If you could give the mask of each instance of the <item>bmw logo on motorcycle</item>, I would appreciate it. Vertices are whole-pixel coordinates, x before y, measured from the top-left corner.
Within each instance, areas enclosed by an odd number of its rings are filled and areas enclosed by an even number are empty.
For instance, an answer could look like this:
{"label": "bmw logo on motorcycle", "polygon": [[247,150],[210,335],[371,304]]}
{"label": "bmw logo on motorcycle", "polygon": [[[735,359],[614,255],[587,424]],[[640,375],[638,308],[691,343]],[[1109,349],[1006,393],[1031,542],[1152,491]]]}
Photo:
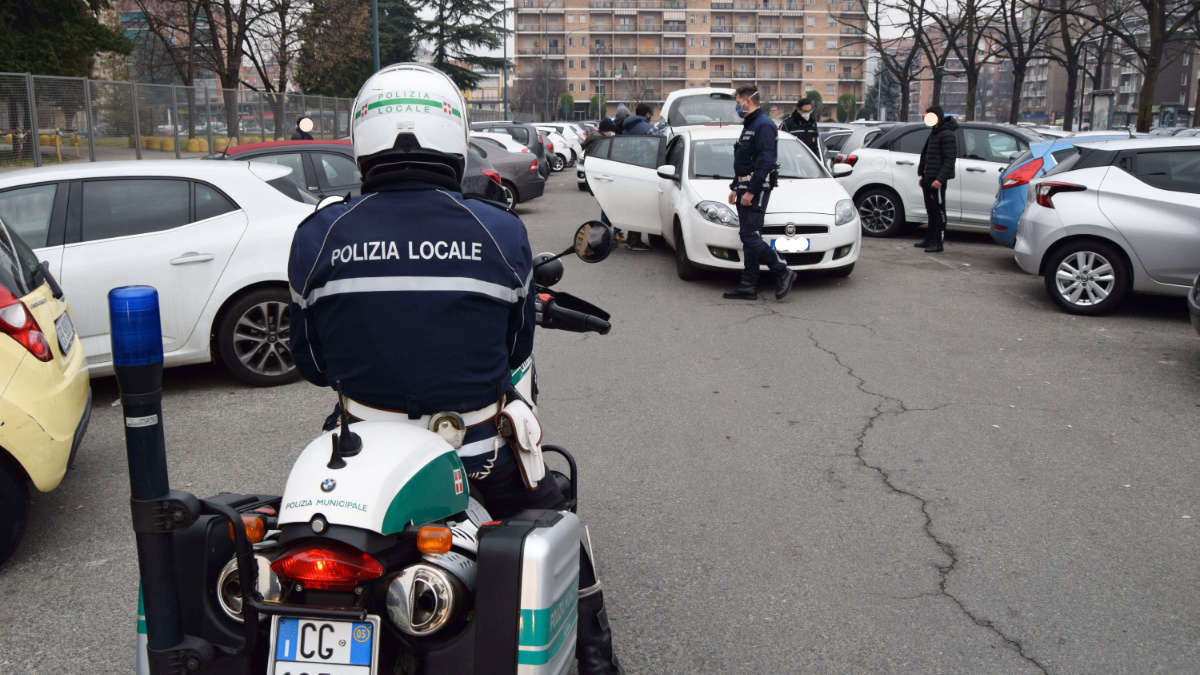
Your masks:
{"label": "bmw logo on motorcycle", "polygon": [[331,478],[326,478],[321,484],[320,489],[324,492],[328,493],[334,490],[336,486],[336,481]]}

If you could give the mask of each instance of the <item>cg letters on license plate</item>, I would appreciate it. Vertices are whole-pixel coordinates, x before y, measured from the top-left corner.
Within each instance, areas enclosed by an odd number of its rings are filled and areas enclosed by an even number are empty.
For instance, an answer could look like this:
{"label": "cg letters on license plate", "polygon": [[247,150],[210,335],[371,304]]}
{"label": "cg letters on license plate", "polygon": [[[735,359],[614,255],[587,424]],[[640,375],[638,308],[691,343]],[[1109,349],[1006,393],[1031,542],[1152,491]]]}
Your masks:
{"label": "cg letters on license plate", "polygon": [[774,239],[771,243],[773,248],[779,252],[784,253],[799,253],[808,251],[810,247],[810,240],[805,237],[782,237]]}
{"label": "cg letters on license plate", "polygon": [[268,671],[275,675],[374,675],[376,671],[374,660],[376,654],[375,643],[379,620],[372,616],[370,622],[341,621],[285,617],[279,617],[277,621],[272,649],[273,670]]}

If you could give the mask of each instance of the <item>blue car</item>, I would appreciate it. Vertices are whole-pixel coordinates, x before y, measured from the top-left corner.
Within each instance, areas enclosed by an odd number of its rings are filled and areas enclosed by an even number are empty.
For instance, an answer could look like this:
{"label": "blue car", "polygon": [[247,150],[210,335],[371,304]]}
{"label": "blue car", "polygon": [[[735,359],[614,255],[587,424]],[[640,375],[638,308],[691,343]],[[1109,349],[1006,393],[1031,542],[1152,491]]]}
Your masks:
{"label": "blue car", "polygon": [[1087,134],[1031,144],[1029,150],[1018,156],[1001,174],[999,192],[991,211],[990,232],[994,241],[1011,248],[1015,245],[1018,223],[1026,205],[1028,186],[1030,182],[1043,176],[1063,159],[1073,154],[1075,143],[1131,138],[1129,133],[1123,131],[1110,134]]}

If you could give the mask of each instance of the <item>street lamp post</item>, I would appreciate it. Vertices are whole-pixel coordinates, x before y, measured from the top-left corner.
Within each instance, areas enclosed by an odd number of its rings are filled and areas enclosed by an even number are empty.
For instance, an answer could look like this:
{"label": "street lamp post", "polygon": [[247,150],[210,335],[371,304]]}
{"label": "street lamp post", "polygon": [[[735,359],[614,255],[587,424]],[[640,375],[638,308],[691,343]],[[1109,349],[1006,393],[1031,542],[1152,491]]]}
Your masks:
{"label": "street lamp post", "polygon": [[380,70],[380,53],[379,30],[379,15],[378,0],[371,0],[372,27],[373,43],[373,57],[374,71],[377,72]]}

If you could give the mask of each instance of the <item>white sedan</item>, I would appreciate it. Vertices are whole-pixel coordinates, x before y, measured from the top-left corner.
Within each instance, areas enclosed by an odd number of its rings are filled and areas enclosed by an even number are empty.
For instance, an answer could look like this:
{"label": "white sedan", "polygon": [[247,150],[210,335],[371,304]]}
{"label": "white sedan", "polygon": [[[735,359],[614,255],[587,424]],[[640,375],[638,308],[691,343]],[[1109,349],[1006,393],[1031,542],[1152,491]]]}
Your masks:
{"label": "white sedan", "polygon": [[314,211],[312,206],[285,196],[284,191],[297,192],[285,166],[252,162],[183,160],[84,163],[0,173],[0,217],[13,226],[48,265],[71,301],[72,315],[93,377],[113,372],[107,298],[110,288],[141,283],[155,287],[159,295],[165,366],[204,363],[218,357],[239,380],[258,385],[280,384],[297,378],[289,342],[289,295],[286,268],[292,236],[298,224]]}
{"label": "white sedan", "polygon": [[[740,126],[686,127],[670,140],[651,136],[617,136],[596,141],[590,148],[585,166],[588,181],[599,203],[616,228],[663,237],[675,251],[676,270],[683,280],[695,278],[698,267],[742,270],[741,250],[736,209],[727,202],[733,175],[733,147],[741,130]],[[845,190],[804,145],[785,133],[778,140],[779,185],[770,194],[762,235],[793,270],[820,270],[843,276],[851,273],[861,251],[861,230],[857,211]],[[666,157],[657,168],[659,156]]]}
{"label": "white sedan", "polygon": [[500,144],[507,150],[514,153],[529,152],[529,148],[520,143],[513,137],[507,134],[501,133],[472,131],[469,136],[474,139],[481,138],[488,139]]}

